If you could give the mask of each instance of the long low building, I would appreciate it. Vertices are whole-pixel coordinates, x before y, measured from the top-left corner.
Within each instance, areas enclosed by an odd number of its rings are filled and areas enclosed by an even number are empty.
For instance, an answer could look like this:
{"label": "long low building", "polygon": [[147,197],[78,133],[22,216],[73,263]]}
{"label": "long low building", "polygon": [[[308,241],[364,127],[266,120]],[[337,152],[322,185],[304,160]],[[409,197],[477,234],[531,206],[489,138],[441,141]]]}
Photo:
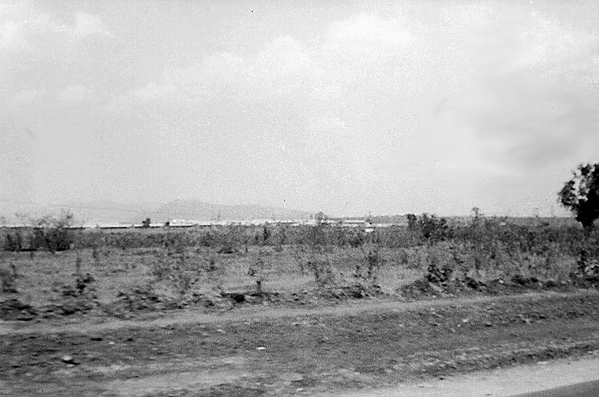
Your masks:
{"label": "long low building", "polygon": [[[87,222],[83,224],[70,226],[71,229],[88,229],[119,230],[145,228],[157,229],[165,227],[174,228],[213,227],[236,226],[263,226],[267,225],[296,227],[303,226],[315,226],[319,224],[325,225],[329,227],[354,228],[360,228],[370,231],[376,228],[381,228],[393,226],[405,226],[404,224],[396,223],[373,223],[366,219],[340,219],[330,218],[319,222],[314,219],[286,220],[259,219],[249,220],[232,220],[206,221],[175,219],[164,223],[160,222],[152,222],[147,226],[142,223],[115,223]],[[35,225],[17,224],[0,225],[0,228],[13,229],[30,228]]]}

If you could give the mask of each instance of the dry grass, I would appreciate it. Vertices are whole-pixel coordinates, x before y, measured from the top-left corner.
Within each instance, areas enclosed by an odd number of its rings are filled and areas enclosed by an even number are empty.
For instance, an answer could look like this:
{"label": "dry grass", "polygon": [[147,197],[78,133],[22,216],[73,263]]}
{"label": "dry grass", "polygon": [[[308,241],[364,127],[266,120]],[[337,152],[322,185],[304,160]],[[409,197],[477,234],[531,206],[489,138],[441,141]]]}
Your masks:
{"label": "dry grass", "polygon": [[[45,251],[29,252],[0,251],[0,269],[17,269],[18,276],[13,281],[21,301],[37,306],[60,300],[62,286],[75,284],[78,274],[93,274],[95,292],[99,301],[105,303],[113,301],[119,293],[150,285],[158,293],[172,297],[181,297],[196,293],[240,292],[258,290],[288,294],[332,286],[350,286],[357,282],[380,286],[383,291],[392,293],[402,286],[432,274],[444,274],[451,279],[473,278],[482,282],[499,279],[509,280],[515,276],[569,284],[577,268],[578,254],[581,247],[579,230],[570,226],[550,227],[543,225],[524,226],[514,225],[503,226],[497,221],[487,221],[458,228],[439,222],[439,229],[424,233],[419,229],[392,228],[368,234],[331,228],[272,228],[266,234],[263,228],[244,228],[240,227],[177,231],[133,230],[121,232],[84,232],[76,236],[76,249],[53,254]],[[15,295],[15,292],[0,292],[0,300]],[[596,257],[599,249],[590,245],[590,255]]]}

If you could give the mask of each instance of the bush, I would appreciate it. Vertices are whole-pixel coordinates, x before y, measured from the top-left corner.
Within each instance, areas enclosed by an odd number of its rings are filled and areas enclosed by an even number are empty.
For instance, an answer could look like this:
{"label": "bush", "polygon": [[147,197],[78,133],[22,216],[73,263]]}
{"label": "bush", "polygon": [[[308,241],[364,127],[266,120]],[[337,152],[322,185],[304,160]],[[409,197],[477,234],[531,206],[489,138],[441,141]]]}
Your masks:
{"label": "bush", "polygon": [[16,282],[17,276],[16,269],[13,264],[12,271],[2,268],[0,268],[0,281],[1,289],[3,293],[19,293],[16,286]]}
{"label": "bush", "polygon": [[440,264],[440,260],[436,253],[432,252],[429,258],[429,265],[425,277],[430,283],[435,284],[446,284],[451,280],[454,270],[453,266],[448,262],[447,262],[442,265]]}
{"label": "bush", "polygon": [[336,281],[332,265],[329,258],[325,258],[323,259],[314,257],[307,262],[307,267],[312,271],[315,281],[320,288],[325,288],[333,286],[336,284]]}
{"label": "bush", "polygon": [[4,250],[7,251],[18,252],[23,249],[23,235],[21,230],[17,229],[12,231],[7,231],[5,235]]}
{"label": "bush", "polygon": [[71,229],[74,219],[72,214],[68,212],[62,212],[58,217],[52,216],[47,216],[34,222],[34,234],[36,242],[36,248],[43,246],[47,248],[50,252],[54,253],[58,251],[62,251],[69,250],[72,246],[74,242],[73,232]]}
{"label": "bush", "polygon": [[365,272],[364,272],[360,263],[358,263],[355,269],[354,276],[356,278],[365,281],[370,282],[374,284],[377,280],[377,274],[384,262],[380,255],[377,247],[371,247],[368,251],[364,251]]}
{"label": "bush", "polygon": [[416,236],[419,241],[423,243],[433,243],[441,241],[444,241],[453,237],[453,229],[449,227],[446,219],[424,213],[418,217],[412,214],[407,214],[408,224],[408,230],[412,236]]}

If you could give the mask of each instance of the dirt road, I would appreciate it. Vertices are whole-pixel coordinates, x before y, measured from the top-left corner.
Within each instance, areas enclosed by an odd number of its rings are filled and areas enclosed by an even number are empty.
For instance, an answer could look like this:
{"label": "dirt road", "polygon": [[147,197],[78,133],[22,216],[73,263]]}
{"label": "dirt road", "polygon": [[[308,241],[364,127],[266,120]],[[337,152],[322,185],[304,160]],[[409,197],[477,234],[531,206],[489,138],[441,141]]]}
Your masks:
{"label": "dirt road", "polygon": [[515,296],[419,302],[378,302],[311,309],[268,309],[260,308],[236,309],[225,314],[178,313],[149,321],[93,323],[93,318],[77,324],[30,324],[0,323],[2,342],[0,349],[0,395],[23,396],[48,395],[115,396],[221,396],[306,395],[383,387],[480,370],[584,355],[599,349],[599,293],[580,292],[571,294],[540,293]]}
{"label": "dirt road", "polygon": [[[599,356],[595,355],[593,357],[578,359],[562,359],[551,362],[543,361],[537,363],[515,367],[490,370],[458,375],[441,379],[435,379],[401,385],[393,387],[364,391],[347,391],[339,393],[326,393],[317,395],[313,397],[398,397],[402,396],[419,397],[483,397],[487,396],[498,397],[552,397],[556,396],[569,397],[568,391],[562,387],[571,386],[573,396],[579,396],[575,393],[587,393],[591,388],[588,383],[599,380]],[[555,394],[554,388],[560,388],[560,394]],[[595,397],[599,394],[592,394],[587,397]],[[590,386],[596,387],[596,382]]]}
{"label": "dirt road", "polygon": [[[173,311],[167,314],[162,313],[146,315],[135,320],[116,320],[112,318],[65,318],[58,320],[45,320],[34,323],[18,321],[0,321],[0,335],[35,333],[43,334],[50,333],[89,332],[117,330],[127,328],[151,328],[190,324],[210,324],[234,321],[277,319],[287,317],[316,315],[325,316],[341,316],[390,311],[403,312],[429,308],[491,302],[514,302],[543,299],[547,298],[572,297],[573,293],[543,292],[529,292],[525,294],[501,296],[481,296],[413,301],[390,301],[368,300],[349,301],[338,305],[302,308],[298,307],[254,306],[241,306],[233,310],[210,313],[198,310]],[[579,296],[599,296],[599,292],[590,290],[577,292]]]}

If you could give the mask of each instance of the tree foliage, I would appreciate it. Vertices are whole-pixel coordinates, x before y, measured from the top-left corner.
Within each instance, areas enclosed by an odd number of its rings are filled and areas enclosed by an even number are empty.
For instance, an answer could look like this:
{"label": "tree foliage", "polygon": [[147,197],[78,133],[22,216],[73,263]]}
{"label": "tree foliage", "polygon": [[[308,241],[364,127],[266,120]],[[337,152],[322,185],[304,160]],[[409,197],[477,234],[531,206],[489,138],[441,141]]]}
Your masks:
{"label": "tree foliage", "polygon": [[582,224],[585,229],[590,229],[599,217],[599,164],[581,164],[573,173],[572,179],[566,182],[558,194],[560,204],[569,209],[575,215],[575,219]]}
{"label": "tree foliage", "polygon": [[409,230],[418,234],[423,241],[434,242],[445,240],[450,237],[452,231],[448,224],[446,219],[424,213],[420,217],[413,214],[407,214],[408,226]]}

